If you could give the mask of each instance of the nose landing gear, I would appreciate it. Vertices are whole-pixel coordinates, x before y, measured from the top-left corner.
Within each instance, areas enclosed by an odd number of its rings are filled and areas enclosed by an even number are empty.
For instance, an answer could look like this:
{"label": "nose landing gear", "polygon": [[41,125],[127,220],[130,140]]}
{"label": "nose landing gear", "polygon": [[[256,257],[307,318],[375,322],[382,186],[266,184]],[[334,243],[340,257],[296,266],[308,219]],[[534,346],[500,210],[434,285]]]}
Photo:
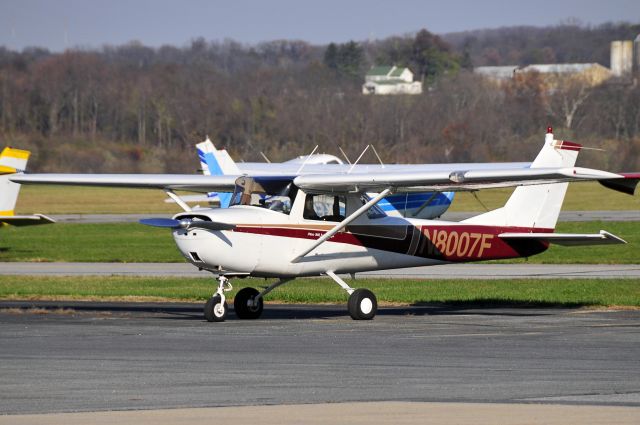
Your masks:
{"label": "nose landing gear", "polygon": [[232,286],[228,278],[222,275],[217,277],[218,283],[218,288],[216,292],[206,303],[204,309],[204,316],[207,321],[212,322],[221,322],[225,321],[227,315],[228,309],[224,292],[232,291]]}
{"label": "nose landing gear", "polygon": [[[274,289],[292,280],[291,278],[282,278],[268,286],[261,292],[253,288],[248,287],[240,290],[234,297],[234,308],[236,315],[239,319],[256,319],[260,317],[263,311],[264,304],[263,297]],[[204,309],[204,316],[207,321],[212,322],[224,322],[227,316],[228,308],[226,301],[225,293],[233,289],[231,284],[229,278],[223,275],[217,276],[218,288],[216,292],[206,303]],[[237,275],[234,274],[226,276],[246,276],[246,274]]]}

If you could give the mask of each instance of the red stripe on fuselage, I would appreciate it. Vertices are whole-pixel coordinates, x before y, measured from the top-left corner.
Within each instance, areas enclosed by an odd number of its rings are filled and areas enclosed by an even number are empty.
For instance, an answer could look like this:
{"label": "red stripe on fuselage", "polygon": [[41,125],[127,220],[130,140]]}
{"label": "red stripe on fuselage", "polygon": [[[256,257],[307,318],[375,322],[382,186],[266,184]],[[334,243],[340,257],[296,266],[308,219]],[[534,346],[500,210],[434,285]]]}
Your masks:
{"label": "red stripe on fuselage", "polygon": [[[436,225],[434,226],[418,226],[415,233],[412,226],[406,226],[405,238],[399,239],[377,236],[375,228],[382,228],[387,226],[362,226],[367,228],[366,234],[351,232],[348,225],[346,231],[341,231],[328,240],[332,242],[348,244],[397,253],[454,262],[464,262],[525,257],[540,253],[548,248],[548,243],[533,240],[505,241],[499,238],[498,234],[510,232],[521,232],[540,233],[553,232],[553,229],[536,229],[516,227],[501,227],[470,225]],[[269,236],[316,240],[327,232],[319,229],[282,226],[276,227],[266,226],[247,226],[239,225],[232,231]],[[408,252],[413,245],[415,253]]]}

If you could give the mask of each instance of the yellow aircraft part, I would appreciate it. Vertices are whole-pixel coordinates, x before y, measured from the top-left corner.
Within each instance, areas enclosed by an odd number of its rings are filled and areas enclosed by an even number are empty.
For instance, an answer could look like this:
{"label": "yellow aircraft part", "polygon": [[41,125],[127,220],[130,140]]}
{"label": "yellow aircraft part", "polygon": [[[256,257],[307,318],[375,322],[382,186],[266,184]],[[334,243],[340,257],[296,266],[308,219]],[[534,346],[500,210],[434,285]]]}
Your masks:
{"label": "yellow aircraft part", "polygon": [[0,155],[0,157],[5,156],[18,159],[22,159],[26,160],[28,159],[30,155],[30,151],[8,147],[5,147]]}
{"label": "yellow aircraft part", "polygon": [[5,166],[0,165],[0,175],[3,174],[12,174],[17,172],[16,168]]}

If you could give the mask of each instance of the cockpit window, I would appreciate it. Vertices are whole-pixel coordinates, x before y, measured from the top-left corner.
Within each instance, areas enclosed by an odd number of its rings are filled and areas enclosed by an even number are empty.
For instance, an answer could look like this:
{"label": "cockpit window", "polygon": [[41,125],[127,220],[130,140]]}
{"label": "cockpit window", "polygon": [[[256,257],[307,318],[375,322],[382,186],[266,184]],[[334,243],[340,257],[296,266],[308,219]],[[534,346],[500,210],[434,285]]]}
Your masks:
{"label": "cockpit window", "polygon": [[259,181],[249,177],[240,177],[236,183],[236,187],[229,206],[240,205],[255,206],[286,214],[290,213],[292,204],[297,192],[297,187],[290,181],[265,180]]}
{"label": "cockpit window", "polygon": [[317,194],[306,194],[305,203],[303,214],[303,218],[309,220],[317,220],[339,222],[345,219],[346,211],[346,200],[344,196],[337,196]]}

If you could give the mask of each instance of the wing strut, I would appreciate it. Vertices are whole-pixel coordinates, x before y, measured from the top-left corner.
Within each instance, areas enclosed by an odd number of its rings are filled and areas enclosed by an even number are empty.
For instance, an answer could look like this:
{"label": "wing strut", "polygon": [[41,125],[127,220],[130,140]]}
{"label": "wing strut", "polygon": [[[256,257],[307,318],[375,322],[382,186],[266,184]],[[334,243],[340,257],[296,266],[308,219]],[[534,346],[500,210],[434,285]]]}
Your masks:
{"label": "wing strut", "polygon": [[296,263],[320,245],[329,239],[353,221],[363,214],[370,208],[392,192],[391,188],[385,189],[376,196],[366,203],[356,211],[350,215],[314,242],[314,244],[292,260],[292,263]]}
{"label": "wing strut", "polygon": [[177,195],[170,189],[164,189],[165,193],[172,199],[186,212],[190,212],[192,211],[191,207],[187,204]]}

